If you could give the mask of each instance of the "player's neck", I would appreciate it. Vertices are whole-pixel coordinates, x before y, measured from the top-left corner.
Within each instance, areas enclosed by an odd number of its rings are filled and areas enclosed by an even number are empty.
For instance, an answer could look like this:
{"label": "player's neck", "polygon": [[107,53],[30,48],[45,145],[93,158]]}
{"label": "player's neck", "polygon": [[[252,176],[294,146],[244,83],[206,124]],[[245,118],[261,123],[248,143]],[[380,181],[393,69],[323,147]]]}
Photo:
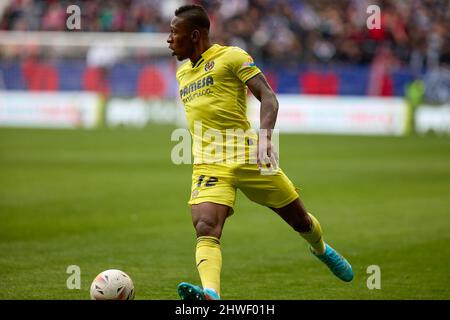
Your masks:
{"label": "player's neck", "polygon": [[207,40],[203,42],[200,42],[198,47],[194,48],[194,51],[190,59],[193,65],[195,65],[201,57],[203,53],[209,49],[212,45],[210,41],[208,40]]}

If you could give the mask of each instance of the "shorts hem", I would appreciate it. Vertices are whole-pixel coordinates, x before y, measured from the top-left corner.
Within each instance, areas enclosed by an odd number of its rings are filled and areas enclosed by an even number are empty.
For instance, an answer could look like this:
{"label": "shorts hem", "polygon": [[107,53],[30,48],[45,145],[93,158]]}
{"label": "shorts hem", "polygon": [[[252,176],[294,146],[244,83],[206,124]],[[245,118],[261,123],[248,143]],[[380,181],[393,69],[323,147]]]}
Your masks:
{"label": "shorts hem", "polygon": [[190,206],[207,202],[210,202],[216,204],[224,205],[229,207],[228,217],[232,216],[234,213],[234,203],[232,204],[228,203],[224,201],[220,201],[207,199],[202,200],[198,199],[200,200],[193,201],[189,201],[188,204]]}
{"label": "shorts hem", "polygon": [[287,198],[286,200],[280,203],[275,206],[270,206],[273,208],[278,209],[284,207],[289,204],[296,200],[297,199],[299,199],[299,195],[297,193],[297,195]]}

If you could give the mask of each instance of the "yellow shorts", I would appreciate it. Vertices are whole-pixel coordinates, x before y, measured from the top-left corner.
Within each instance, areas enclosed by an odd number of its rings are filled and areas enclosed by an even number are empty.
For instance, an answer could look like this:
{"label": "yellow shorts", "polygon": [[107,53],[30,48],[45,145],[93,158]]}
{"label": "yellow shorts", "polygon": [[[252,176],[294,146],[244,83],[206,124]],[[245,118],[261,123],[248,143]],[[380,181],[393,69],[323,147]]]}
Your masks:
{"label": "yellow shorts", "polygon": [[239,189],[251,200],[264,206],[275,208],[280,208],[285,206],[298,198],[297,189],[280,168],[274,175],[262,175],[256,164],[237,164],[233,165],[225,164],[198,164],[193,166],[191,197],[188,204],[197,204],[205,202],[211,202],[226,205],[232,208],[234,207],[236,195],[236,190]]}

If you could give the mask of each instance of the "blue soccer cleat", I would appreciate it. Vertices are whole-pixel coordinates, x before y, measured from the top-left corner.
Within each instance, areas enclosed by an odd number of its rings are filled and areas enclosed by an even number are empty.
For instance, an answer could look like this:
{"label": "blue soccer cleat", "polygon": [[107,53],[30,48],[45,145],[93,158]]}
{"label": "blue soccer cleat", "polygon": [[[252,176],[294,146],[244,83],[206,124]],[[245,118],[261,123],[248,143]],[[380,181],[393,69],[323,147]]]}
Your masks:
{"label": "blue soccer cleat", "polygon": [[199,287],[186,282],[181,282],[178,286],[178,293],[182,301],[183,300],[204,300],[204,296],[202,288]]}
{"label": "blue soccer cleat", "polygon": [[325,263],[328,267],[337,277],[346,282],[350,282],[353,278],[354,275],[351,266],[345,258],[344,258],[336,251],[327,244],[325,244],[326,250],[324,254],[320,255],[316,254],[310,246],[311,252],[320,260]]}
{"label": "blue soccer cleat", "polygon": [[183,300],[220,300],[220,298],[216,291],[212,289],[208,288],[204,289],[204,291],[201,287],[185,282],[183,282],[178,285],[178,293],[182,301]]}

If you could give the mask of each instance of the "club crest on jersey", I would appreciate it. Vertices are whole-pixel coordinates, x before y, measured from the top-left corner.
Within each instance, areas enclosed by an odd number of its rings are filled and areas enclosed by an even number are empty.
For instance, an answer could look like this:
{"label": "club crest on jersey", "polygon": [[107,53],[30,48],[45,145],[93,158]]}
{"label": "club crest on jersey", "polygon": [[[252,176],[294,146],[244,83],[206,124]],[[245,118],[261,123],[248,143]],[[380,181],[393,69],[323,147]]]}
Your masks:
{"label": "club crest on jersey", "polygon": [[205,72],[207,72],[213,69],[215,64],[214,61],[209,61],[205,64],[204,68]]}

